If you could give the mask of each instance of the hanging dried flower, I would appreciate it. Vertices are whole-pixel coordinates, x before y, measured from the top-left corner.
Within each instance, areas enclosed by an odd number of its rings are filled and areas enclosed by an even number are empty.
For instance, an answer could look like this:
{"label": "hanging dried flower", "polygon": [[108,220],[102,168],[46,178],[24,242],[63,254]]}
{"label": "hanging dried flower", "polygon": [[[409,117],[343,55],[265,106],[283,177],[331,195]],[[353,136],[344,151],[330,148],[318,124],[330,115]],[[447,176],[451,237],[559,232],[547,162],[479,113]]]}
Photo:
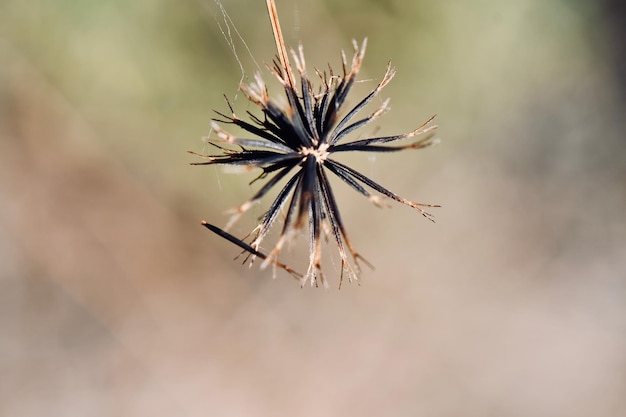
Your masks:
{"label": "hanging dried flower", "polygon": [[[345,152],[393,152],[409,149],[420,149],[434,144],[433,134],[436,126],[430,124],[434,116],[417,129],[404,134],[348,141],[344,141],[349,134],[373,121],[388,109],[388,99],[369,116],[355,120],[356,115],[389,83],[396,71],[389,64],[381,82],[354,107],[343,114],[342,107],[360,69],[365,51],[366,41],[360,47],[353,41],[354,53],[349,68],[346,56],[342,53],[343,70],[341,75],[314,70],[322,83],[316,93],[307,75],[302,45],[292,56],[299,75],[300,90],[297,86],[283,40],[273,0],[266,0],[278,52],[278,62],[274,62],[273,73],[284,88],[288,107],[283,108],[270,98],[265,83],[259,74],[255,75],[255,83],[240,86],[247,98],[261,109],[264,116],[260,118],[250,114],[250,123],[237,117],[227,99],[231,114],[227,115],[217,112],[222,117],[213,121],[212,128],[218,138],[209,138],[209,143],[221,151],[219,155],[199,155],[206,160],[193,165],[210,165],[217,164],[263,170],[258,179],[270,178],[254,196],[237,208],[224,230],[206,222],[201,224],[246,251],[251,262],[257,257],[263,259],[262,268],[271,265],[285,270],[301,281],[302,285],[306,283],[327,285],[321,266],[323,235],[331,235],[338,248],[341,264],[340,285],[346,270],[350,281],[358,279],[360,269],[359,260],[372,267],[355,249],[346,232],[328,176],[329,171],[376,205],[381,205],[383,196],[414,208],[431,221],[433,216],[421,208],[440,206],[409,201],[390,191],[354,169],[333,159],[334,154]],[[249,235],[250,244],[226,232],[236,221],[275,186],[290,176],[257,226]],[[280,251],[307,225],[310,243],[308,271],[301,275],[279,260]],[[282,229],[277,242],[267,255],[260,251],[261,244],[284,208],[285,214]],[[218,123],[235,125],[250,133],[254,138],[239,138],[222,129]],[[387,144],[420,135],[420,140],[405,145],[391,146]]]}

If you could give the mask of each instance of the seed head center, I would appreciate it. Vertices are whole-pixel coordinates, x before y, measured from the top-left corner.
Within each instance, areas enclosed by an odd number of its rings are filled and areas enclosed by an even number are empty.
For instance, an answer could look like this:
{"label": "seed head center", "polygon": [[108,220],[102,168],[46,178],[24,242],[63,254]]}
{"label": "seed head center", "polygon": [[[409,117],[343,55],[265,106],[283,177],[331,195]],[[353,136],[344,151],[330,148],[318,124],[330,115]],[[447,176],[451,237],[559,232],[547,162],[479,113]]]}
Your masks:
{"label": "seed head center", "polygon": [[329,146],[325,143],[320,146],[316,148],[317,147],[304,147],[300,149],[300,152],[303,156],[305,160],[309,155],[313,155],[318,163],[324,163],[329,154],[328,150]]}

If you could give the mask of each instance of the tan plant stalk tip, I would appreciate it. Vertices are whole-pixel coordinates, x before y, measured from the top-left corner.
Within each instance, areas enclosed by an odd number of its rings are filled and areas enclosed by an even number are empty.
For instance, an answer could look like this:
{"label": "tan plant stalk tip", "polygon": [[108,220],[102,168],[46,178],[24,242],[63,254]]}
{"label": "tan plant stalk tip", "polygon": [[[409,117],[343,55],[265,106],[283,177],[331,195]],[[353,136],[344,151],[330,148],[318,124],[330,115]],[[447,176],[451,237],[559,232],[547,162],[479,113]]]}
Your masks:
{"label": "tan plant stalk tip", "polygon": [[274,0],[267,0],[267,7],[271,25],[275,40],[277,51],[282,68],[286,70],[287,81],[290,87],[295,89],[295,82],[292,70],[283,38],[277,11]]}

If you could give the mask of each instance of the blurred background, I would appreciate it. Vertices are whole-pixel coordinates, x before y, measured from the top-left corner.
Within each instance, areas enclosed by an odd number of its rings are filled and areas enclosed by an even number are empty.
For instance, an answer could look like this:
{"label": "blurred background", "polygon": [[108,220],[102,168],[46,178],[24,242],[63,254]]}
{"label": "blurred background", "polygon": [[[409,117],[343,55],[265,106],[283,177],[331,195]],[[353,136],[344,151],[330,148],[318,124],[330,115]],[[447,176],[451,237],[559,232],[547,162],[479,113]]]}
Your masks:
{"label": "blurred background", "polygon": [[[351,50],[351,39],[369,38],[368,51],[352,105],[382,77],[389,58],[399,72],[380,98],[391,97],[391,112],[377,122],[381,134],[411,131],[436,112],[442,144],[427,150],[341,159],[410,200],[441,204],[434,225],[404,205],[380,210],[342,183],[334,184],[352,241],[376,269],[363,271],[361,283],[337,288],[339,271],[336,254],[325,263],[330,289],[302,287],[287,274],[240,266],[236,247],[199,226],[200,219],[224,226],[228,209],[250,197],[259,184],[247,185],[255,174],[233,175],[218,168],[188,166],[195,159],[185,151],[205,152],[212,110],[228,111],[222,95],[230,96],[238,115],[254,109],[236,88],[259,70],[270,80],[264,65],[274,58],[274,44],[263,1],[32,1],[0,1],[0,416],[350,416],[617,416],[626,414],[626,146],[624,135],[626,95],[624,9],[618,1],[543,0],[440,2],[390,0],[276,0],[286,40],[292,47],[303,41],[309,67],[340,66],[340,49]],[[266,199],[232,230],[245,236],[271,200]],[[282,258],[297,265],[307,245],[302,240]]]}

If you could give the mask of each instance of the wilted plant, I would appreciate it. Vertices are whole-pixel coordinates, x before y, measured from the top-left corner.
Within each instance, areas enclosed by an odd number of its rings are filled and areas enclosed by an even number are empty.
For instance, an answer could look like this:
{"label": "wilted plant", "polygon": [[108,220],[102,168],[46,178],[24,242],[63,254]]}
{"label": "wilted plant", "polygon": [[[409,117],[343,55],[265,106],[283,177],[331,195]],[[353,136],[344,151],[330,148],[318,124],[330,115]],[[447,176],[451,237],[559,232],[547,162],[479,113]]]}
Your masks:
{"label": "wilted plant", "polygon": [[[354,53],[349,68],[346,55],[342,52],[342,73],[314,71],[322,83],[316,92],[307,75],[302,45],[291,54],[299,75],[300,88],[298,89],[282,36],[274,1],[266,0],[279,58],[270,69],[284,88],[288,106],[281,107],[269,97],[268,89],[258,73],[253,83],[240,86],[246,97],[263,111],[262,118],[249,113],[251,122],[240,119],[234,112],[229,102],[230,115],[218,113],[222,118],[213,120],[212,127],[218,138],[208,138],[208,142],[222,152],[217,155],[203,155],[191,152],[207,160],[193,165],[208,165],[219,164],[253,169],[259,168],[263,171],[257,179],[264,179],[273,174],[254,196],[237,208],[224,230],[203,221],[204,226],[242,248],[253,262],[255,257],[263,258],[262,267],[270,265],[284,269],[304,283],[318,284],[318,280],[327,285],[321,266],[322,250],[322,235],[332,235],[341,259],[340,285],[346,270],[350,281],[358,278],[360,271],[359,260],[372,267],[354,248],[346,232],[328,176],[329,171],[378,206],[382,204],[382,197],[388,197],[413,208],[432,221],[432,216],[421,208],[440,206],[409,201],[390,191],[354,169],[333,159],[333,154],[344,152],[395,152],[407,149],[420,149],[434,144],[433,134],[436,126],[430,124],[434,116],[413,131],[399,135],[367,138],[341,143],[349,134],[373,121],[388,110],[388,100],[384,101],[374,112],[358,120],[354,118],[393,78],[395,71],[389,63],[382,80],[370,93],[342,116],[342,107],[360,69],[364,57],[366,41],[360,46],[354,41]],[[249,235],[250,244],[226,232],[240,217],[289,174],[291,175],[255,229]],[[280,250],[308,224],[310,246],[308,271],[301,275],[279,260]],[[283,209],[286,207],[282,230],[275,246],[267,255],[260,251],[261,244]],[[222,129],[218,123],[235,125],[250,133],[254,138],[239,138]],[[420,135],[422,139],[400,146],[391,146],[387,144]]]}

